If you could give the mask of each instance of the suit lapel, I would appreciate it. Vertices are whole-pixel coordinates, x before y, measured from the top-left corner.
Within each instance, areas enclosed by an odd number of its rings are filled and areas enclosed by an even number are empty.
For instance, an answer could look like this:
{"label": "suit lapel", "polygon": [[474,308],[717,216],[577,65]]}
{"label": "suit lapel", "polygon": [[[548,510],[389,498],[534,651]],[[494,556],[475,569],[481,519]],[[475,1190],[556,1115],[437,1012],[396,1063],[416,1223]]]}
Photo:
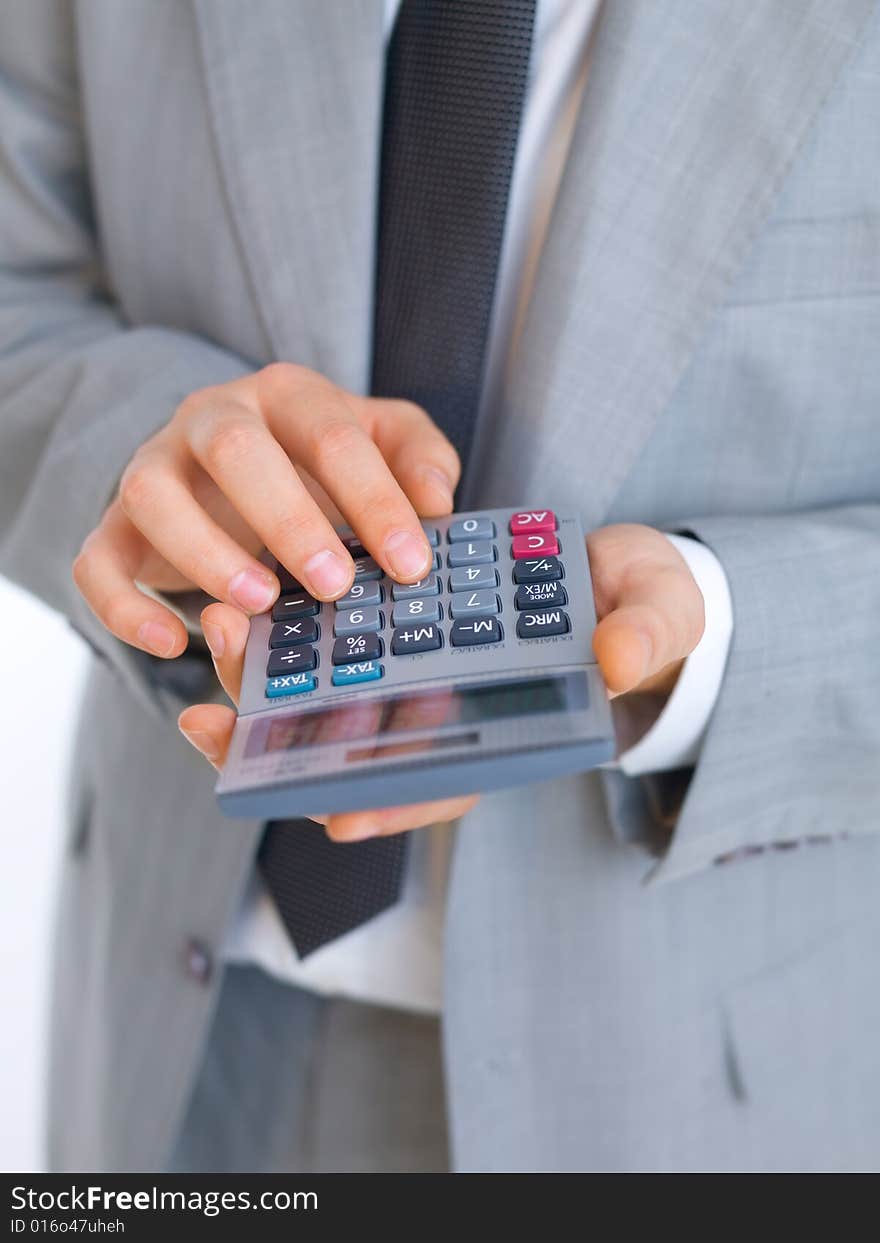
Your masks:
{"label": "suit lapel", "polygon": [[747,5],[711,0],[684,5],[656,0],[612,0],[599,19],[582,106],[511,382],[480,443],[493,449],[481,453],[471,491],[480,501],[546,503],[548,495],[573,503],[591,526],[600,522],[677,386],[713,311],[722,300],[873,7],[871,0],[816,0],[812,3],[754,0]]}
{"label": "suit lapel", "polygon": [[345,4],[316,0],[195,0],[204,70],[221,166],[239,241],[253,281],[256,301],[276,357],[309,364],[346,386],[362,391],[367,382],[371,321],[377,157],[382,96],[383,38],[381,0],[346,0]]}

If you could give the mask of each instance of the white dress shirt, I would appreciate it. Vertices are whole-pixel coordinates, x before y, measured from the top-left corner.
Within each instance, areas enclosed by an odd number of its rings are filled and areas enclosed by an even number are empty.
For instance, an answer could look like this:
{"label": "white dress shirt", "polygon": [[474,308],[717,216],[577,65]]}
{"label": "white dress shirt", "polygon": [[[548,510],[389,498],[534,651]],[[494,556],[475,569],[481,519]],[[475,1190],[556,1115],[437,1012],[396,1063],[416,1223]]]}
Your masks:
{"label": "white dress shirt", "polygon": [[[226,960],[256,964],[279,979],[318,992],[422,1012],[439,1012],[441,1005],[442,935],[452,829],[443,825],[412,832],[407,875],[400,901],[393,908],[299,961],[274,905],[255,871],[226,945]],[[493,403],[503,382],[505,370],[515,351],[570,141],[587,71],[590,37],[600,0],[538,0],[530,68],[510,193],[488,345],[483,403]],[[726,577],[713,553],[694,540],[671,536],[690,568],[704,597],[707,622],[702,640],[686,662],[662,714],[645,736],[618,759],[627,776],[672,769],[695,760],[721,684],[732,628],[732,609]],[[386,35],[390,33],[400,0],[386,0]]]}

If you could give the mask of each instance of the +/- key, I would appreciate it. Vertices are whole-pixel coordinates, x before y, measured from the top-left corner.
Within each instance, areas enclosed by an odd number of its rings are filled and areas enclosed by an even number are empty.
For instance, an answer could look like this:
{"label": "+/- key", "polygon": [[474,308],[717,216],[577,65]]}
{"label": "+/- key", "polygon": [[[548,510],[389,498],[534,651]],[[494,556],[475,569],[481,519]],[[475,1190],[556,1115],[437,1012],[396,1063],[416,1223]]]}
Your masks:
{"label": "+/- key", "polygon": [[563,577],[562,565],[556,556],[546,556],[538,558],[517,560],[514,569],[514,581],[518,584],[533,582],[541,582],[558,580]]}

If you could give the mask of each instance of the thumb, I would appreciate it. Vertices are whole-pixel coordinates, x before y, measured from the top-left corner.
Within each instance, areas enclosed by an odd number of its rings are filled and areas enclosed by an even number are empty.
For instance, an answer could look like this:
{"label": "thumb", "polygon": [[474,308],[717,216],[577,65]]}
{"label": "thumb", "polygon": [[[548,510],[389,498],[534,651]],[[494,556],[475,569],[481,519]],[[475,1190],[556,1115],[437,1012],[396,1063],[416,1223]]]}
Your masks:
{"label": "thumb", "polygon": [[682,561],[681,567],[666,564],[641,568],[638,573],[627,577],[618,592],[614,607],[597,626],[593,638],[593,649],[609,691],[620,694],[633,690],[658,675],[669,666],[686,658],[698,643],[703,631],[704,621],[703,598],[690,572]]}

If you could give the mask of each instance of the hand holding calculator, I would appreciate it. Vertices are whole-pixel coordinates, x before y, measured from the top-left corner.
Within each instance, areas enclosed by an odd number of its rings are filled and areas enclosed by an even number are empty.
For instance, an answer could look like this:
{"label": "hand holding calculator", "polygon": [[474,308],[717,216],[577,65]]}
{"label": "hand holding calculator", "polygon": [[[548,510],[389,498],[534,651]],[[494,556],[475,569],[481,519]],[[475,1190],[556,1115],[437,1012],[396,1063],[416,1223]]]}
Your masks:
{"label": "hand holding calculator", "polygon": [[388,578],[350,532],[342,536],[355,562],[355,580],[347,596],[328,604],[314,598],[280,566],[281,593],[270,614],[253,617],[246,652],[238,719],[216,793],[225,814],[250,818],[321,814],[452,797],[587,770],[613,757],[614,741],[607,696],[590,644],[596,621],[584,536],[578,519],[542,509],[516,511],[493,509],[432,519],[422,524],[435,553],[432,572],[418,583],[402,585]]}

